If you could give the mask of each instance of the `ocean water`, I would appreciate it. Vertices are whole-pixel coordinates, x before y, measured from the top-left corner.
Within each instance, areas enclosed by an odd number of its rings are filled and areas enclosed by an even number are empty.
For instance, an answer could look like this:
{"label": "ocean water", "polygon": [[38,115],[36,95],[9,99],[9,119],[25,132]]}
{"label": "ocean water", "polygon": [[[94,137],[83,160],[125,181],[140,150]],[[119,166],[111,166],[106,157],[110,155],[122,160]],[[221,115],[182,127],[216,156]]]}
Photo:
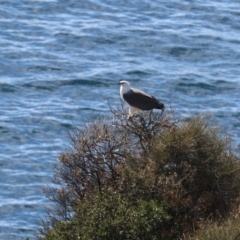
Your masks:
{"label": "ocean water", "polygon": [[141,89],[161,100],[167,108],[173,108],[178,116],[183,118],[190,117],[199,112],[211,113],[213,117],[231,136],[234,147],[240,147],[240,13],[239,2],[235,0],[160,1],[136,0],[105,1],[89,0],[83,1],[67,0],[23,0],[19,1],[3,0],[0,4],[0,239],[6,240],[32,239],[47,206],[52,206],[42,192],[42,188],[51,183],[54,164],[58,155],[69,147],[68,132],[76,125],[81,128],[86,121],[92,121],[100,115],[109,115],[108,100],[114,106],[120,104],[118,81],[124,79],[129,80],[133,86]]}

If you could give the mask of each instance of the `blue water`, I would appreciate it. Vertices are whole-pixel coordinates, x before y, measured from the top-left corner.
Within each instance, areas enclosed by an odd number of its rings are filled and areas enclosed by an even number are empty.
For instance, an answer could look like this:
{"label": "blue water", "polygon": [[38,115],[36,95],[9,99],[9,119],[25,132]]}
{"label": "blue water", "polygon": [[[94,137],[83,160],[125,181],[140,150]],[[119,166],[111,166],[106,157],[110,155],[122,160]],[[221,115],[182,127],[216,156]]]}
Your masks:
{"label": "blue water", "polygon": [[68,132],[76,125],[81,128],[85,122],[93,120],[101,114],[109,114],[107,99],[115,106],[120,105],[118,81],[122,79],[129,80],[132,85],[154,95],[165,104],[167,108],[172,107],[178,116],[183,118],[192,116],[197,112],[211,112],[213,117],[231,136],[235,147],[240,147],[240,14],[239,1],[234,0],[162,1],[138,0],[105,1],[89,0],[83,1],[49,0],[23,1],[8,0],[0,2],[0,239],[15,240],[28,238],[32,239],[46,208],[52,206],[42,192],[42,188],[51,183],[53,167],[58,155],[69,147]]}

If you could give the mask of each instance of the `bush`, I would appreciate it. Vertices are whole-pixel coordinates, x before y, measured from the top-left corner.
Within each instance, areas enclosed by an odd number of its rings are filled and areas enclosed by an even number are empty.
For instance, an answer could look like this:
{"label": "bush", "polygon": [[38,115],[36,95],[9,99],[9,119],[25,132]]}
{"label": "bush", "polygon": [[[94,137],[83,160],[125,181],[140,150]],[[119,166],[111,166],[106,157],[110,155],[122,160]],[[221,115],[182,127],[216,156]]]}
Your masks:
{"label": "bush", "polygon": [[71,135],[72,149],[62,154],[56,167],[53,182],[59,186],[46,188],[45,192],[48,198],[56,203],[56,210],[50,212],[49,216],[39,234],[38,239],[52,240],[59,239],[178,239],[204,225],[205,220],[217,220],[226,217],[238,201],[240,186],[240,166],[239,159],[230,152],[230,141],[219,129],[210,125],[211,121],[207,118],[196,117],[187,122],[177,122],[171,113],[164,113],[160,114],[148,112],[128,121],[126,115],[119,110],[111,109],[113,120],[100,119],[94,123],[86,125],[83,130],[76,129]]}
{"label": "bush", "polygon": [[150,239],[148,240],[156,239],[156,231],[161,235],[164,231],[164,222],[168,220],[168,216],[164,210],[164,206],[153,200],[149,201],[138,200],[134,203],[130,201],[118,194],[112,195],[111,196],[105,195],[100,197],[98,193],[91,198],[91,202],[84,202],[77,205],[75,211],[77,212],[70,222],[60,222],[57,228],[56,239],[78,239],[78,237],[85,240],[92,239],[123,239]]}
{"label": "bush", "polygon": [[238,200],[240,188],[240,178],[239,171],[240,164],[238,158],[229,152],[229,138],[223,135],[219,129],[210,125],[209,119],[205,118],[193,118],[189,122],[181,124],[170,131],[166,131],[157,137],[154,143],[150,149],[149,157],[154,164],[155,174],[157,177],[155,188],[159,191],[158,195],[163,197],[166,202],[170,205],[169,210],[174,221],[179,224],[180,230],[182,232],[190,231],[197,228],[207,220],[217,220],[226,217],[230,212],[233,206]]}

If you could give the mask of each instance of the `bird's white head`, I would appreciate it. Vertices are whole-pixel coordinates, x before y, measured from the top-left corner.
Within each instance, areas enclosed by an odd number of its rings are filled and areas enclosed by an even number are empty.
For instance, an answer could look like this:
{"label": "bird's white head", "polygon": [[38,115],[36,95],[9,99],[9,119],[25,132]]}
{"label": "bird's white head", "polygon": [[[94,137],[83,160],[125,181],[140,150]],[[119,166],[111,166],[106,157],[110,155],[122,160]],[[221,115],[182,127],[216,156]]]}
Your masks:
{"label": "bird's white head", "polygon": [[118,83],[120,86],[120,94],[122,98],[124,96],[122,95],[130,90],[130,83],[127,81],[123,81],[125,80],[121,81]]}

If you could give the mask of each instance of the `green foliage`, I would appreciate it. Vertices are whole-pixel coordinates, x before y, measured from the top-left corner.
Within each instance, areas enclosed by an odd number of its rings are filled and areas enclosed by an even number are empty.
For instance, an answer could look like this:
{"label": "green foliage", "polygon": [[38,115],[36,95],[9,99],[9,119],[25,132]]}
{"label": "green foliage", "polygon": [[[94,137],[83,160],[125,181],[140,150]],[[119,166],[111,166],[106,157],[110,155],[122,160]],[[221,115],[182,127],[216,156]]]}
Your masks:
{"label": "green foliage", "polygon": [[[190,211],[194,214],[193,219],[197,216],[206,217],[212,214],[216,214],[223,216],[229,212],[232,203],[236,200],[239,195],[240,178],[239,176],[240,170],[239,159],[229,152],[229,140],[226,136],[222,136],[219,129],[211,126],[208,119],[200,118],[196,118],[175,128],[170,131],[166,131],[157,138],[151,148],[150,153],[150,157],[155,164],[154,168],[157,173],[158,177],[163,176],[168,179],[168,183],[164,187],[168,189],[165,196],[174,208],[176,212],[186,211]],[[178,193],[173,196],[171,192]]]}
{"label": "green foliage", "polygon": [[52,240],[85,239],[179,239],[203,226],[207,220],[213,221],[222,219],[230,213],[238,202],[240,191],[240,163],[238,158],[230,152],[230,140],[216,127],[211,125],[211,121],[207,118],[194,118],[187,122],[176,122],[171,113],[159,114],[149,113],[135,117],[132,121],[128,121],[122,112],[111,109],[114,118],[110,121],[101,119],[95,123],[88,125],[82,130],[76,130],[71,136],[73,148],[59,157],[59,163],[56,167],[53,182],[59,186],[45,189],[48,198],[56,203],[57,208],[49,214],[49,219],[44,222],[44,227],[40,231],[39,239]]}
{"label": "green foliage", "polygon": [[76,220],[78,228],[78,234],[83,237],[80,239],[154,239],[163,232],[164,223],[169,218],[165,211],[163,206],[154,200],[148,201],[139,200],[134,203],[124,198],[118,194],[114,195],[101,197],[98,195],[94,198],[94,202],[88,203],[87,201],[83,206],[81,203],[80,208],[77,212],[77,218]]}
{"label": "green foliage", "polygon": [[98,193],[97,195],[92,196],[91,202],[85,201],[86,202],[76,204],[75,214],[69,222],[59,222],[54,232],[50,231],[46,234],[46,238],[51,240],[72,239],[78,239],[79,236],[82,240],[95,239],[117,239],[121,240],[130,239],[159,239],[159,236],[165,236],[164,239],[168,239],[164,227],[169,217],[164,209],[164,205],[153,200],[147,201],[139,200],[134,203],[130,201],[118,194],[109,196],[100,197]]}
{"label": "green foliage", "polygon": [[169,212],[174,220],[178,225],[180,233],[190,232],[205,224],[206,219],[213,221],[226,218],[238,201],[240,190],[240,166],[239,159],[230,152],[229,138],[221,133],[219,128],[210,125],[210,120],[206,118],[192,118],[189,122],[180,124],[170,131],[166,131],[157,137],[150,149],[149,157],[154,164],[153,168],[157,177],[155,188],[157,189],[158,195],[170,205]]}
{"label": "green foliage", "polygon": [[240,218],[235,218],[229,217],[231,218],[227,220],[220,224],[215,222],[210,224],[206,227],[196,232],[195,235],[191,238],[188,240],[214,240],[218,239],[225,240],[240,240]]}

